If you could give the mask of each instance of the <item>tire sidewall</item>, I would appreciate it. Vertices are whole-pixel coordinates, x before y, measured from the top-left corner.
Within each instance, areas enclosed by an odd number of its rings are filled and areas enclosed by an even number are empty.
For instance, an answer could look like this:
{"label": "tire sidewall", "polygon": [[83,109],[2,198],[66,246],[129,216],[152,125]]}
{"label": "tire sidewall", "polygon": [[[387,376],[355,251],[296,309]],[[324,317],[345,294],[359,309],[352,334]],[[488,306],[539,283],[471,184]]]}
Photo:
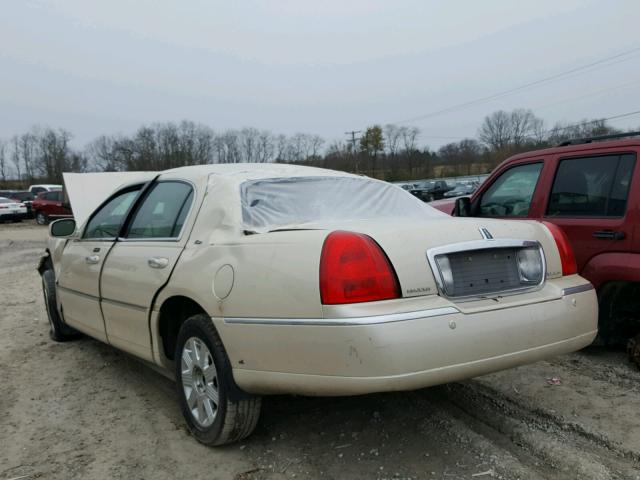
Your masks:
{"label": "tire sidewall", "polygon": [[43,272],[42,277],[43,297],[44,295],[45,306],[50,327],[50,334],[53,339],[58,340],[61,336],[56,300],[55,295],[55,291],[51,291],[51,288],[52,278],[54,274],[51,269],[48,269]]}
{"label": "tire sidewall", "polygon": [[[186,320],[179,332],[174,360],[176,383],[181,410],[190,431],[199,441],[208,444],[213,444],[222,432],[224,426],[228,402],[230,372],[227,358],[210,318],[206,315],[198,314]],[[212,425],[208,427],[201,427],[194,419],[189,409],[183,388],[181,374],[181,358],[185,342],[192,337],[196,337],[206,344],[213,358],[217,376],[219,401],[217,414]]]}

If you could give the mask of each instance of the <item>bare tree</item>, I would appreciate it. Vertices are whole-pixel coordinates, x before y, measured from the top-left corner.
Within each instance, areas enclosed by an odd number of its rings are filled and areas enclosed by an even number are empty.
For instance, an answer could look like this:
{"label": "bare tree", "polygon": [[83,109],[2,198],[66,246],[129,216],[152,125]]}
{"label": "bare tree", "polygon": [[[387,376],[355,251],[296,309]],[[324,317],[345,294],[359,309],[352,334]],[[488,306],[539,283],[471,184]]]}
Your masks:
{"label": "bare tree", "polygon": [[16,170],[18,180],[22,180],[22,159],[20,153],[20,140],[18,135],[12,137],[11,141],[12,143],[12,153],[11,158]]}
{"label": "bare tree", "polygon": [[493,113],[485,118],[479,130],[478,135],[481,141],[495,150],[501,150],[508,146],[512,142],[513,134],[513,129],[511,115],[505,111],[501,110]]}
{"label": "bare tree", "polygon": [[325,142],[323,138],[317,135],[312,135],[309,139],[310,156],[313,158],[319,157],[319,152]]}
{"label": "bare tree", "polygon": [[531,110],[521,109],[515,109],[510,113],[511,131],[511,141],[516,148],[523,145],[526,143],[531,143],[534,138],[536,133],[542,130],[544,121],[536,117]]}
{"label": "bare tree", "polygon": [[6,180],[7,175],[6,152],[6,144],[1,139],[0,142],[0,176],[3,182],[7,181]]}
{"label": "bare tree", "polygon": [[272,162],[274,158],[275,148],[275,144],[273,135],[267,130],[261,131],[259,136],[258,159],[259,162],[264,163]]}
{"label": "bare tree", "polygon": [[401,136],[402,136],[402,129],[396,125],[392,124],[388,124],[384,126],[383,130],[386,148],[391,156],[394,157],[397,155],[399,149]]}

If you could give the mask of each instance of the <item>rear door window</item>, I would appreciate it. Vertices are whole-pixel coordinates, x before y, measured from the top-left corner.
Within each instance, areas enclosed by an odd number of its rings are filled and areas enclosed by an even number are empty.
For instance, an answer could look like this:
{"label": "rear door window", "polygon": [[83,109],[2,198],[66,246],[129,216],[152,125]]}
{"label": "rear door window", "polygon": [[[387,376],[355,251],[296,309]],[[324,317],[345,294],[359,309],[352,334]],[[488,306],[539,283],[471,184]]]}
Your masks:
{"label": "rear door window", "polygon": [[628,194],[633,171],[636,161],[635,154],[623,154],[563,159],[559,162],[547,209],[547,217],[621,217],[625,214]]}
{"label": "rear door window", "polygon": [[145,239],[178,238],[181,231],[193,199],[193,190],[189,184],[183,182],[165,181],[156,184],[141,204],[134,216],[128,231],[127,238],[132,239]]}
{"label": "rear door window", "polygon": [[479,216],[486,217],[524,217],[528,215],[531,203],[540,174],[543,167],[543,162],[537,162],[512,167],[501,174],[487,189],[482,196],[479,205]]}

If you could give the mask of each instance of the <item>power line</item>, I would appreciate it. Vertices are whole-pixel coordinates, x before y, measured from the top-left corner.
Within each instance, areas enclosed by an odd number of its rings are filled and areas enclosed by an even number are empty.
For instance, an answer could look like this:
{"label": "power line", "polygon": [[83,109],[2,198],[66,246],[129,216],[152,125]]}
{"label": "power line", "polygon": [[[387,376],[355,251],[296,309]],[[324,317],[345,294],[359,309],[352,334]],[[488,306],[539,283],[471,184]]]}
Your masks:
{"label": "power line", "polygon": [[635,111],[629,112],[608,117],[584,122],[579,122],[572,124],[566,126],[558,129],[552,128],[545,131],[542,133],[548,133],[559,130],[566,130],[578,126],[582,126],[605,121],[604,122],[612,120],[624,118],[632,116],[639,115],[640,113],[640,109]]}
{"label": "power line", "polygon": [[633,53],[640,52],[640,47],[636,47],[631,49],[575,68],[534,81],[500,92],[487,96],[447,107],[439,110],[422,115],[399,121],[394,123],[405,123],[425,119],[485,102],[492,100],[555,80],[559,79],[578,72],[585,73],[584,70],[590,69],[595,70],[593,67],[601,65],[608,66],[613,63],[629,60],[629,58],[610,63],[613,60],[628,56]]}

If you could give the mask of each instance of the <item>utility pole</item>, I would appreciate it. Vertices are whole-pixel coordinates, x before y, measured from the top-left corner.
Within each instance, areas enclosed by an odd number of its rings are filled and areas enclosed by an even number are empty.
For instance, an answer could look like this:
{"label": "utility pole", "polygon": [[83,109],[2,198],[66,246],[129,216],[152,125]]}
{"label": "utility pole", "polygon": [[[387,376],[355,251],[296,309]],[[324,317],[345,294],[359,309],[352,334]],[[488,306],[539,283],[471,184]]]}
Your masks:
{"label": "utility pole", "polygon": [[347,135],[352,137],[347,141],[352,143],[352,153],[356,153],[356,141],[360,139],[360,137],[356,138],[356,134],[361,133],[361,131],[349,131],[344,133]]}
{"label": "utility pole", "polygon": [[352,137],[347,141],[352,143],[352,147],[351,154],[354,156],[355,160],[355,172],[357,175],[358,171],[358,156],[356,148],[356,141],[360,139],[360,137],[356,138],[356,134],[361,133],[361,131],[349,131],[344,133],[347,135]]}

